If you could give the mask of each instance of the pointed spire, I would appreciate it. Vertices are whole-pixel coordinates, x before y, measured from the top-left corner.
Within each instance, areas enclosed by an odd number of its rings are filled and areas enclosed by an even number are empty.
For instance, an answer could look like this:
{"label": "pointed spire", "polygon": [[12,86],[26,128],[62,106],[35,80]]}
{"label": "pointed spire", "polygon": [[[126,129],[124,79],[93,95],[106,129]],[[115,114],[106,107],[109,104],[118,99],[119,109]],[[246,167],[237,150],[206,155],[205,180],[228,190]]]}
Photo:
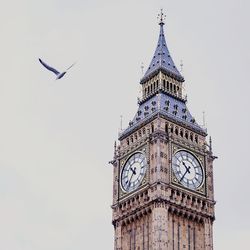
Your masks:
{"label": "pointed spire", "polygon": [[211,153],[212,151],[212,139],[210,135],[209,140],[209,149]]}
{"label": "pointed spire", "polygon": [[116,157],[117,153],[117,145],[115,140],[114,145],[114,159]]}
{"label": "pointed spire", "polygon": [[152,60],[145,74],[141,80],[141,83],[145,82],[145,80],[149,79],[152,75],[156,74],[161,70],[167,74],[168,75],[184,83],[184,79],[176,67],[173,60],[172,59],[169,51],[167,45],[165,38],[163,26],[165,25],[164,21],[165,17],[162,10],[161,9],[161,13],[158,16],[158,17],[160,21],[159,23],[160,27],[160,32],[158,41],[156,49]]}

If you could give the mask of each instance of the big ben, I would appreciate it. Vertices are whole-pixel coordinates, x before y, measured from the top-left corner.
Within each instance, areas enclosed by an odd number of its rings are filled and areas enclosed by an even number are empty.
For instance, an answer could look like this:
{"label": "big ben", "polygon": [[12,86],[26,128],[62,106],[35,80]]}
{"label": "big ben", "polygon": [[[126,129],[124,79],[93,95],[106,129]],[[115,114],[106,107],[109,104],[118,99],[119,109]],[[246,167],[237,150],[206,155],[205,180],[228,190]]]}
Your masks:
{"label": "big ben", "polygon": [[164,31],[164,16],[161,12],[159,25],[160,29],[158,42],[151,62],[140,82],[142,95],[138,103],[138,110],[126,129],[119,134],[119,143],[114,148],[113,169],[113,202],[112,206],[113,214],[112,222],[114,227],[114,250],[121,250],[213,250],[213,223],[215,218],[214,211],[213,165],[214,157],[212,151],[211,141],[206,141],[207,133],[206,129],[198,124],[187,108],[187,99],[183,92],[184,79],[175,65],[167,46]]}

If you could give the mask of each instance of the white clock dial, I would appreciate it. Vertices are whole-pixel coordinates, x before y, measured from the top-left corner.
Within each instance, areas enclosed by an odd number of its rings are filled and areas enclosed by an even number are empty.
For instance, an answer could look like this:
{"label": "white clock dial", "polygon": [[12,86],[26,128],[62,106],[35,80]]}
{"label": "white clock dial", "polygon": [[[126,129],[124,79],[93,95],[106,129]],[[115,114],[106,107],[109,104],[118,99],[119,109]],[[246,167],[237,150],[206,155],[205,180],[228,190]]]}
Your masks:
{"label": "white clock dial", "polygon": [[122,170],[121,175],[121,185],[122,189],[126,192],[130,192],[138,188],[141,183],[146,172],[147,166],[146,158],[144,154],[140,152],[138,152],[129,157],[129,158],[126,162]]}
{"label": "white clock dial", "polygon": [[194,155],[189,152],[184,150],[180,150],[173,156],[172,161],[172,168],[174,173],[176,177],[182,185],[190,189],[195,190],[199,187],[200,187],[203,182],[204,176],[202,167],[199,161]]}

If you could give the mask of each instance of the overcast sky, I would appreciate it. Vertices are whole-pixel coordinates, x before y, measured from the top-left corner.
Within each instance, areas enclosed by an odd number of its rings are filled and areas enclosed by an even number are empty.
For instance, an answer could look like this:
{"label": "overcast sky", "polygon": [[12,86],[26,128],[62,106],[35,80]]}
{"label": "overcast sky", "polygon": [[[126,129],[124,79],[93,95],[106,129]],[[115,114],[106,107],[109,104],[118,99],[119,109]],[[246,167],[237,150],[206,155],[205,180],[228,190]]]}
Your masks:
{"label": "overcast sky", "polygon": [[[249,154],[250,100],[249,65],[250,57],[249,14],[250,4],[249,0],[212,0],[208,1],[192,0],[187,1],[151,0],[105,0],[45,0],[41,1],[27,0],[2,1],[0,12],[0,118],[0,249],[9,250],[52,250],[113,249],[113,229],[111,224],[112,168],[107,164],[113,155],[113,144],[116,139],[120,123],[120,115],[124,116],[123,123],[125,127],[133,117],[137,108],[136,102],[139,90],[139,82],[141,75],[141,61],[147,67],[153,55],[158,37],[159,28],[156,17],[162,7],[167,15],[165,30],[168,46],[177,66],[183,59],[189,110],[198,122],[202,124],[202,112],[206,111],[206,121],[209,134],[213,137],[214,154],[220,157],[214,163],[215,176],[216,220],[214,228],[214,250],[228,249],[226,250],[247,249],[250,233],[250,218],[249,184],[250,166]],[[77,64],[59,81],[54,81],[54,76],[39,64],[38,56],[61,71],[77,60]]]}

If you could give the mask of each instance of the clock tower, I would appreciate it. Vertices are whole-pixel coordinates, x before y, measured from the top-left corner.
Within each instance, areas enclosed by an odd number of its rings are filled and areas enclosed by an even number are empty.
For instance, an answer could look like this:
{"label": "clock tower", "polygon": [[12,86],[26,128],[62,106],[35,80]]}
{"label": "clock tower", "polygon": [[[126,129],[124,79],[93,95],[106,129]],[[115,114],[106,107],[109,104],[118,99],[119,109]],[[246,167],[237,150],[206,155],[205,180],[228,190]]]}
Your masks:
{"label": "clock tower", "polygon": [[161,12],[159,25],[160,29],[159,38],[153,58],[148,68],[140,82],[142,93],[141,98],[138,102],[138,110],[127,128],[119,134],[119,144],[114,147],[113,170],[113,202],[112,206],[113,214],[112,222],[114,227],[114,250],[121,250],[209,250],[213,250],[213,222],[215,218],[214,213],[213,162],[215,158],[212,153],[211,138],[207,144],[206,138],[207,134],[206,129],[197,124],[187,107],[187,100],[183,93],[183,87],[184,79],[176,67],[168,49],[165,38],[163,14]]}

